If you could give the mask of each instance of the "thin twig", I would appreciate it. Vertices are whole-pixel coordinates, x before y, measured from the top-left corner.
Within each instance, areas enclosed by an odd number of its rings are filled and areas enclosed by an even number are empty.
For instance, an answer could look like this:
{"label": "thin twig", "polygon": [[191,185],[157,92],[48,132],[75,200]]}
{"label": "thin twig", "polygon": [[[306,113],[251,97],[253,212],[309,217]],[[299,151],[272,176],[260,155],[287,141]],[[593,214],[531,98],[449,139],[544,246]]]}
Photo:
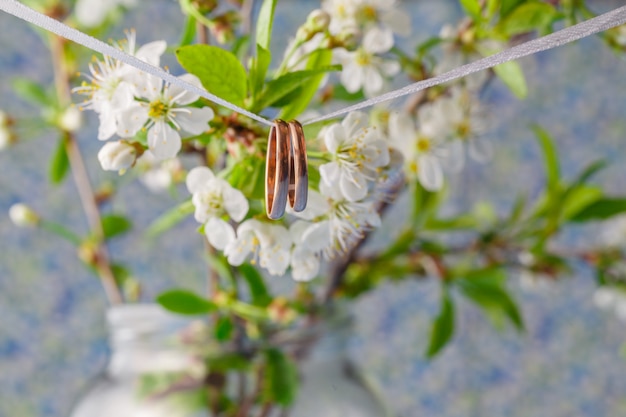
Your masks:
{"label": "thin twig", "polygon": [[[73,177],[86,218],[91,232],[97,240],[97,244],[94,262],[94,266],[99,276],[110,304],[119,304],[123,302],[123,297],[118,287],[111,267],[107,250],[100,212],[94,192],[92,188],[84,161],[74,136],[71,132],[65,131],[65,146]],[[54,81],[59,102],[62,107],[68,107],[71,103],[71,96],[70,79],[65,60],[64,40],[56,35],[51,35],[50,39],[52,64],[54,75]]]}

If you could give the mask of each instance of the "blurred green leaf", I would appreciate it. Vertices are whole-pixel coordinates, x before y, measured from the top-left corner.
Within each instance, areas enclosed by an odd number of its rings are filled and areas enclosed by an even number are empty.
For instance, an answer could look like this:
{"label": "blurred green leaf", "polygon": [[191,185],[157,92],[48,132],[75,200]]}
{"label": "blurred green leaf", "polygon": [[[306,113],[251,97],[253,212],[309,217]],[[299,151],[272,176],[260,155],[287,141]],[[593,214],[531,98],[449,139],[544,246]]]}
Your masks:
{"label": "blurred green leaf", "polygon": [[199,78],[205,88],[211,93],[238,106],[243,106],[247,91],[247,77],[246,70],[235,55],[230,52],[216,46],[198,44],[185,46],[177,49],[176,54],[178,60],[182,67]]}
{"label": "blurred green leaf", "polygon": [[[295,118],[301,114],[306,109],[317,92],[321,81],[325,78],[325,73],[319,73],[318,75],[311,77],[307,83],[301,87],[301,92],[298,98],[294,99],[291,103],[282,109],[279,117],[285,120],[290,120]],[[316,70],[322,68],[327,68],[332,63],[332,50],[326,49],[319,49],[310,54],[305,70]]]}
{"label": "blurred green leaf", "polygon": [[191,200],[189,200],[168,211],[155,220],[147,229],[146,234],[148,237],[153,238],[163,233],[182,221],[194,212],[194,206]]}
{"label": "blurred green leaf", "polygon": [[538,125],[534,125],[532,128],[541,147],[544,159],[544,163],[546,171],[546,176],[547,188],[552,191],[556,191],[558,189],[560,178],[560,166],[558,156],[558,152],[555,146],[554,141],[548,132]]}
{"label": "blurred green leaf", "polygon": [[291,72],[269,82],[261,95],[255,105],[257,111],[273,105],[279,100],[292,92],[306,83],[310,82],[320,74],[340,70],[340,66],[329,66],[310,70],[306,70]]}
{"label": "blurred green leaf", "polygon": [[258,306],[265,307],[271,302],[272,298],[265,284],[263,277],[256,268],[248,263],[243,263],[238,269],[248,285],[252,299],[252,304]]}
{"label": "blurred green leaf", "polygon": [[104,234],[106,238],[111,238],[125,233],[132,229],[132,224],[130,220],[123,216],[119,215],[111,214],[113,215],[102,216],[102,226]]}
{"label": "blurred green leaf", "polygon": [[561,210],[563,219],[568,220],[574,217],[583,210],[602,198],[603,195],[602,188],[581,185],[564,194],[561,200],[564,203]]}
{"label": "blurred green leaf", "polygon": [[476,20],[481,20],[481,6],[479,0],[460,0],[461,5],[467,14]]}
{"label": "blurred green leaf", "polygon": [[49,178],[52,184],[60,184],[63,180],[69,171],[70,166],[68,157],[66,149],[67,139],[64,135],[59,140],[55,151],[50,162],[49,171]]}
{"label": "blurred green leaf", "polygon": [[503,317],[506,317],[520,331],[524,330],[524,325],[523,320],[517,305],[504,286],[506,281],[506,276],[503,270],[498,268],[488,268],[486,269],[476,270],[466,274],[465,278],[455,281],[462,293],[481,307],[497,328]]}
{"label": "blurred green leaf", "polygon": [[454,304],[446,287],[442,292],[441,307],[440,312],[433,322],[431,328],[429,345],[426,354],[427,358],[432,358],[437,355],[450,340],[454,332]]}
{"label": "blurred green leaf", "polygon": [[199,296],[191,291],[174,289],[160,294],[157,298],[157,302],[166,309],[175,313],[187,315],[196,315],[209,313],[214,311],[218,308],[213,302]]}
{"label": "blurred green leaf", "polygon": [[236,163],[233,167],[227,179],[230,184],[235,188],[239,190],[247,197],[253,199],[262,199],[265,194],[265,159],[251,155]]}
{"label": "blurred green leaf", "polygon": [[230,340],[231,337],[235,328],[235,327],[231,318],[226,316],[221,316],[217,321],[215,325],[214,332],[215,338],[219,341],[225,341]]}
{"label": "blurred green leaf", "polygon": [[184,30],[181,39],[179,43],[179,47],[188,45],[192,44],[195,38],[196,34],[196,19],[192,15],[188,15],[186,19]]}
{"label": "blurred green leaf", "polygon": [[256,34],[256,43],[266,50],[270,50],[271,36],[275,9],[277,0],[264,0],[264,1],[260,9],[256,27],[257,27]]}
{"label": "blurred green leaf", "polygon": [[498,24],[497,29],[509,36],[529,32],[535,30],[543,30],[550,26],[560,15],[556,8],[550,4],[543,2],[533,2],[523,3],[516,8]]}
{"label": "blurred green leaf", "polygon": [[255,99],[262,90],[265,83],[265,78],[271,62],[271,53],[261,46],[257,44],[257,50],[256,57],[251,60],[250,69],[250,82],[252,95]]}
{"label": "blurred green leaf", "polygon": [[517,98],[523,99],[528,95],[528,90],[526,80],[520,64],[515,61],[511,61],[492,67],[495,73],[505,84]]}
{"label": "blurred green leaf", "polygon": [[521,4],[528,0],[500,0],[501,4],[500,9],[500,15],[502,18],[506,16]]}
{"label": "blurred green leaf", "polygon": [[47,93],[43,86],[27,78],[17,78],[12,81],[12,88],[18,96],[28,102],[42,106],[49,106],[53,105],[55,101],[51,95]]}
{"label": "blurred green leaf", "polygon": [[293,402],[296,396],[298,386],[297,369],[294,363],[284,353],[277,349],[270,349],[265,352],[266,362],[266,367],[263,376],[263,386],[262,397],[265,402],[272,403],[276,403],[283,406],[288,406]]}
{"label": "blurred green leaf", "polygon": [[597,200],[589,205],[571,217],[571,221],[576,222],[586,222],[591,221],[604,220],[626,212],[626,198],[606,198],[606,197]]}
{"label": "blurred green leaf", "polygon": [[230,371],[244,371],[250,369],[252,364],[251,361],[242,355],[237,353],[224,353],[219,355],[208,357],[205,361],[210,372],[219,372],[224,373]]}

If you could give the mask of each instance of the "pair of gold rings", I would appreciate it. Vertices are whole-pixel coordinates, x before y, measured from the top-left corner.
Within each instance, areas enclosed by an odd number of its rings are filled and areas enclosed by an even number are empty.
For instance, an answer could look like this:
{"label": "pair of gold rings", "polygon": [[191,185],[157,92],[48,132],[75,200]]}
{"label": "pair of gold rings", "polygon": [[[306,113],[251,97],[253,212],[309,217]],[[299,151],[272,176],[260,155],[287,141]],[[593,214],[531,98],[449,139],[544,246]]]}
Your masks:
{"label": "pair of gold rings", "polygon": [[278,219],[283,216],[286,208],[287,200],[292,209],[297,212],[303,211],[307,204],[308,192],[308,175],[306,147],[303,129],[301,124],[295,120],[288,123],[281,120],[275,120],[270,130],[268,141],[265,177],[265,199],[267,216],[271,219]]}

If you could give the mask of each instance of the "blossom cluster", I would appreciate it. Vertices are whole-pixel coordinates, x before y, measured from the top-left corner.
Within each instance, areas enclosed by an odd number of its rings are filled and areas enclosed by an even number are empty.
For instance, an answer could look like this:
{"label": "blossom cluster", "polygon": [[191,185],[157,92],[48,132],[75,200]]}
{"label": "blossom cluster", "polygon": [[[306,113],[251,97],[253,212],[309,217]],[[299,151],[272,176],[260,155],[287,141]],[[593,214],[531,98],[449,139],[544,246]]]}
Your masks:
{"label": "blossom cluster", "polygon": [[[248,259],[264,268],[272,275],[283,275],[290,266],[294,280],[305,281],[314,278],[319,272],[322,260],[347,251],[365,231],[379,226],[381,221],[375,205],[377,201],[373,197],[379,172],[390,163],[388,142],[377,129],[369,126],[368,116],[362,113],[352,113],[340,123],[333,124],[322,132],[323,139],[331,160],[320,166],[321,179],[318,192],[310,189],[307,209],[299,213],[290,212],[296,219],[288,227],[278,222],[272,223],[255,218],[244,219],[248,213],[249,204],[244,195],[206,167],[196,167],[189,172],[186,182],[195,208],[195,219],[204,225],[204,231],[210,244],[217,249],[222,250],[231,265],[238,266]],[[227,217],[234,222],[241,222],[236,229],[223,218]]]}
{"label": "blossom cluster", "polygon": [[[105,141],[117,134],[122,140],[108,143],[101,149],[98,158],[104,170],[122,171],[134,165],[137,157],[144,153],[144,148],[135,137],[138,133],[145,132],[150,158],[161,161],[173,158],[179,153],[182,145],[181,131],[193,136],[200,134],[209,129],[209,121],[213,119],[214,113],[210,107],[194,107],[189,105],[196,102],[200,97],[179,87],[165,83],[159,78],[144,73],[121,62],[106,56],[102,61],[96,60],[89,65],[90,75],[87,75],[89,81],[74,89],[74,92],[89,96],[80,108],[94,110],[99,116],[99,124],[98,139]],[[152,65],[158,66],[167,45],[164,41],[154,41],[137,49],[134,32],[130,32],[127,37],[127,41],[117,45],[124,51]],[[201,88],[201,83],[197,77],[191,74],[184,74],[178,78]]]}

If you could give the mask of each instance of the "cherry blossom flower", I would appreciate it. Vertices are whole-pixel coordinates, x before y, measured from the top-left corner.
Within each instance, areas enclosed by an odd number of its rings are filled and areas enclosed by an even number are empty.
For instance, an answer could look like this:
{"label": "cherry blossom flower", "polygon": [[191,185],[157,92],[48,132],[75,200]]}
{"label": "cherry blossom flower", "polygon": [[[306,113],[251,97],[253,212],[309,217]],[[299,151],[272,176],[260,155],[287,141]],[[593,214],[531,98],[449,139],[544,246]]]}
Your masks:
{"label": "cherry blossom flower", "polygon": [[325,144],[332,158],[332,162],[320,166],[320,172],[323,182],[330,186],[338,186],[345,198],[350,201],[357,201],[366,197],[369,189],[368,181],[375,181],[379,169],[389,163],[389,155],[387,142],[381,136],[378,129],[368,127],[369,119],[364,113],[352,112],[342,122],[329,126],[323,133]]}
{"label": "cherry blossom flower", "polygon": [[[214,118],[214,111],[209,107],[198,108],[185,106],[198,100],[199,96],[185,90],[178,86],[165,84],[160,78],[144,75],[145,82],[142,87],[138,88],[137,95],[146,101],[136,101],[122,112],[118,113],[117,124],[117,134],[122,137],[132,137],[141,129],[145,127],[147,131],[149,149],[157,159],[168,159],[176,156],[180,150],[182,145],[180,129],[195,136],[209,129],[208,122]],[[201,88],[201,82],[197,77],[191,74],[186,74],[178,78]]]}
{"label": "cherry blossom flower", "polygon": [[297,281],[309,281],[318,275],[321,263],[322,252],[328,249],[331,242],[330,229],[325,221],[313,223],[304,221],[295,221],[289,229],[294,245],[291,256],[291,269],[293,279]]}
{"label": "cherry blossom flower", "polygon": [[159,193],[168,189],[176,182],[177,178],[183,177],[184,173],[182,164],[178,158],[174,158],[160,161],[148,150],[136,161],[136,169],[140,171],[139,181],[154,193]]}
{"label": "cherry blossom flower", "polygon": [[264,222],[261,222],[255,219],[251,219],[242,223],[237,230],[237,238],[229,243],[224,250],[229,263],[234,266],[239,266],[250,256],[252,256],[252,263],[257,263],[268,271],[271,275],[284,275],[290,263],[290,252],[292,244],[291,236],[286,228],[282,225]]}
{"label": "cherry blossom flower", "polygon": [[137,151],[133,146],[123,141],[117,141],[115,142],[109,142],[104,145],[98,153],[98,159],[101,165],[102,169],[112,171],[120,171],[121,174],[135,163]]}
{"label": "cherry blossom flower", "polygon": [[[117,132],[117,122],[118,114],[126,110],[133,102],[133,98],[136,92],[136,83],[143,78],[136,69],[105,55],[102,61],[95,60],[89,65],[90,75],[86,75],[89,81],[72,91],[90,97],[79,106],[81,110],[90,109],[99,114],[99,123],[98,140],[107,140]],[[160,58],[166,48],[166,43],[162,41],[156,41],[145,45],[136,50],[135,33],[132,31],[127,34],[127,42],[116,44],[121,49],[152,65],[159,66]]]}
{"label": "cherry blossom flower", "polygon": [[217,249],[222,250],[235,240],[235,233],[233,227],[221,217],[227,215],[235,221],[239,222],[246,216],[249,206],[248,202],[244,195],[224,180],[216,177],[208,167],[196,167],[187,174],[186,184],[189,192],[193,194],[192,199],[195,209],[194,218],[200,223],[204,224],[205,233],[210,244]]}
{"label": "cherry blossom flower", "polygon": [[136,0],[78,0],[75,7],[76,18],[81,25],[89,28],[98,26],[103,23],[111,12],[111,11],[120,6],[131,7],[136,5]]}
{"label": "cherry blossom flower", "polygon": [[396,61],[386,60],[378,56],[389,51],[393,45],[393,36],[391,32],[374,27],[365,34],[362,45],[357,50],[352,52],[342,49],[335,50],[335,56],[337,60],[343,67],[340,78],[341,82],[349,93],[354,93],[363,89],[366,96],[371,97],[379,93],[383,90],[385,82],[385,78],[396,75],[400,70],[400,64]]}
{"label": "cherry blossom flower", "polygon": [[443,185],[443,178],[442,161],[448,157],[449,151],[446,141],[451,132],[450,126],[447,117],[446,101],[438,100],[420,107],[417,117],[417,124],[411,115],[404,113],[391,113],[389,121],[389,130],[392,145],[403,153],[408,175],[416,177],[427,190],[434,191],[440,190]]}
{"label": "cherry blossom flower", "polygon": [[411,27],[410,15],[399,9],[396,0],[326,0],[322,2],[322,8],[331,15],[330,31],[334,34],[340,33],[346,30],[363,29],[368,29],[374,26],[404,36],[410,35]]}

